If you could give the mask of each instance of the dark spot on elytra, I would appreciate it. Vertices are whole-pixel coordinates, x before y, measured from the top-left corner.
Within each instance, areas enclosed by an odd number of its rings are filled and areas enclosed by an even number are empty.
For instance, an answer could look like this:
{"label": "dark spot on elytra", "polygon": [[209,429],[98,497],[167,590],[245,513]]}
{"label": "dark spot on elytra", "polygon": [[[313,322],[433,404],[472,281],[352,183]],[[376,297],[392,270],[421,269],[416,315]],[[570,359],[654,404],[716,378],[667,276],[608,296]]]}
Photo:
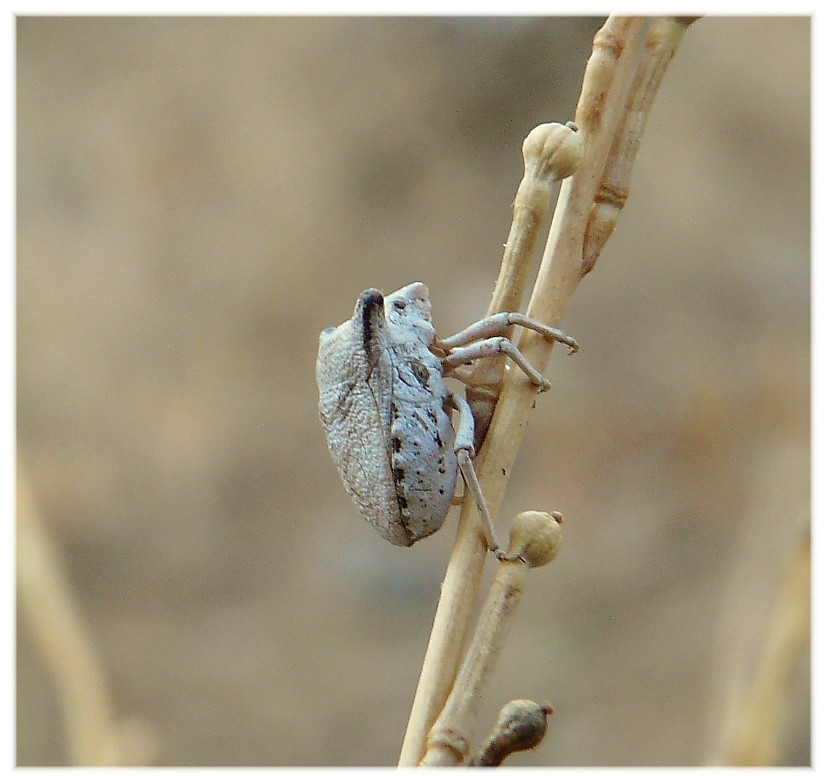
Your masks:
{"label": "dark spot on elytra", "polygon": [[429,372],[425,364],[417,360],[412,360],[409,365],[414,375],[424,388],[429,388]]}
{"label": "dark spot on elytra", "polygon": [[393,475],[395,481],[399,482],[403,480],[405,475],[405,470],[400,467],[394,467],[392,471]]}
{"label": "dark spot on elytra", "polygon": [[397,453],[401,450],[402,446],[402,442],[400,437],[394,436],[392,439],[392,448],[395,453]]}
{"label": "dark spot on elytra", "polygon": [[408,503],[406,498],[405,497],[401,495],[397,495],[397,500],[400,507],[400,508],[405,509],[408,507]]}

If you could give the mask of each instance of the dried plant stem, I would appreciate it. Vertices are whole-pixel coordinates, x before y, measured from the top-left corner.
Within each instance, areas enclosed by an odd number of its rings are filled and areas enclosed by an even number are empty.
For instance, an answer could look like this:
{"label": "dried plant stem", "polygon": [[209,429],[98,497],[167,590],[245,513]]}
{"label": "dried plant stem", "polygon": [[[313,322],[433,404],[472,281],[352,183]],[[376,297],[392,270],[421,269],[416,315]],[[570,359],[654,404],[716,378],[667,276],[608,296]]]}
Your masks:
{"label": "dried plant stem", "polygon": [[724,747],[714,765],[744,766],[773,766],[782,762],[782,748],[779,739],[782,734],[782,720],[788,696],[788,681],[801,656],[810,628],[811,549],[808,531],[786,566],[784,576],[771,619],[763,651],[748,695],[729,719],[724,732]]}
{"label": "dried plant stem", "polygon": [[[525,170],[514,200],[513,218],[493,296],[487,314],[520,311],[539,234],[549,211],[553,189],[556,182],[571,175],[576,168],[582,155],[583,144],[574,123],[570,122],[565,125],[550,123],[539,125],[528,134],[522,146]],[[466,397],[474,413],[475,427],[475,448],[479,449],[486,435],[501,388],[505,367],[505,356],[485,358],[475,363],[467,383]]]}
{"label": "dried plant stem", "polygon": [[17,577],[21,618],[26,622],[36,647],[53,681],[63,715],[68,763],[74,766],[109,766],[127,763],[146,764],[154,753],[154,738],[149,727],[140,721],[117,722],[115,717],[102,664],[88,635],[80,611],[73,598],[70,581],[38,510],[19,461],[18,492]]}
{"label": "dried plant stem", "polygon": [[475,713],[482,691],[497,660],[508,628],[524,589],[526,575],[530,569],[548,564],[557,554],[561,540],[559,519],[542,512],[528,511],[518,515],[512,522],[509,554],[520,554],[525,560],[502,561],[499,565],[466,658],[445,706],[428,735],[426,753],[420,765],[462,765],[470,752]]}
{"label": "dried plant stem", "polygon": [[[486,548],[476,534],[479,519],[477,507],[471,500],[463,504],[463,516],[472,520],[465,523],[465,533],[459,532],[443,586],[442,595],[451,597],[440,602],[398,765],[409,766],[417,765],[422,755],[426,733],[444,703],[453,681],[478,590]],[[523,145],[525,173],[515,198],[513,221],[489,314],[504,310],[519,309],[539,231],[549,208],[553,182],[571,174],[582,155],[582,143],[573,127],[551,123],[534,128]],[[478,362],[480,366],[468,383],[468,397],[476,418],[486,428],[501,384],[504,362],[492,359]],[[498,504],[488,507],[494,518],[498,511]]]}
{"label": "dried plant stem", "polygon": [[584,274],[591,270],[616,226],[619,215],[628,198],[631,173],[650,111],[663,77],[687,29],[698,17],[662,17],[651,20],[645,43],[645,51],[639,62],[620,131],[615,136],[594,201],[585,232],[582,255]]}
{"label": "dried plant stem", "polygon": [[[537,279],[527,311],[528,316],[558,328],[573,292],[584,275],[593,267],[596,257],[583,262],[583,251],[587,226],[615,139],[622,133],[628,106],[637,90],[652,89],[640,111],[648,112],[662,72],[652,68],[657,80],[641,79],[633,89],[638,65],[644,69],[653,49],[641,55],[639,51],[643,31],[648,22],[642,18],[611,17],[594,38],[594,50],[586,69],[575,120],[584,141],[584,152],[574,175],[563,183]],[[463,504],[455,545],[449,562],[400,758],[399,765],[417,765],[424,751],[425,738],[451,691],[478,593],[486,550],[475,505],[468,497]],[[518,371],[506,375],[487,436],[475,462],[492,518],[496,518],[536,394],[536,387]],[[518,347],[541,373],[546,367],[553,343],[525,330]],[[520,271],[501,272],[491,310],[513,300],[526,276],[520,265]],[[632,140],[632,134],[640,135],[645,124],[636,119],[624,143],[615,147],[635,156],[638,144]],[[520,255],[519,264],[528,262]],[[511,284],[515,289],[501,291]]]}

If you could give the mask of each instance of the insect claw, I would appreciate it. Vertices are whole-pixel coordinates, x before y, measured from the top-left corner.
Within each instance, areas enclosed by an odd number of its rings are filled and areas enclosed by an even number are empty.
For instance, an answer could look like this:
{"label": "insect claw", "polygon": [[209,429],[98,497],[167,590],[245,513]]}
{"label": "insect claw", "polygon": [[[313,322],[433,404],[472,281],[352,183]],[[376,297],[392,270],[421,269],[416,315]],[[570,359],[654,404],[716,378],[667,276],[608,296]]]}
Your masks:
{"label": "insect claw", "polygon": [[527,561],[521,553],[509,553],[499,547],[492,552],[499,562],[513,562],[518,561],[527,564]]}

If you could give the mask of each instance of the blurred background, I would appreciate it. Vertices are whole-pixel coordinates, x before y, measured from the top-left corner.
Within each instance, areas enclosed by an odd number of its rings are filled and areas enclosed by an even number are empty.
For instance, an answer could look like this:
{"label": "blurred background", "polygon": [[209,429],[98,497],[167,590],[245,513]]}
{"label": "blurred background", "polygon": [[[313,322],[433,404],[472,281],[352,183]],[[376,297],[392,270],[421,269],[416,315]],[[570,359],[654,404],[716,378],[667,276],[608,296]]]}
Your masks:
{"label": "blurred background", "polygon": [[[521,141],[535,124],[572,119],[592,38],[603,18],[19,18],[17,24],[19,545],[36,528],[52,548],[52,567],[20,555],[17,645],[17,764],[62,766],[72,758],[63,710],[72,699],[51,672],[64,654],[47,604],[50,578],[79,621],[115,720],[129,736],[119,762],[167,765],[394,765],[398,755],[457,521],[454,510],[440,533],[406,551],[387,544],[363,521],[340,484],[317,418],[314,367],[318,331],[349,318],[357,294],[372,285],[388,291],[419,278],[430,286],[436,329],[451,334],[486,312],[522,171]],[[575,358],[555,350],[548,372],[555,388],[537,403],[499,521],[531,507],[565,513],[565,546],[555,565],[533,575],[478,722],[482,733],[510,697],[548,700],[556,708],[545,743],[514,765],[692,765],[711,762],[726,739],[729,707],[749,691],[791,555],[806,534],[809,501],[810,29],[809,18],[705,18],[690,28],[667,74],[646,131],[619,228],[572,301],[564,326],[584,348]],[[777,763],[810,764],[808,645],[784,678]]]}

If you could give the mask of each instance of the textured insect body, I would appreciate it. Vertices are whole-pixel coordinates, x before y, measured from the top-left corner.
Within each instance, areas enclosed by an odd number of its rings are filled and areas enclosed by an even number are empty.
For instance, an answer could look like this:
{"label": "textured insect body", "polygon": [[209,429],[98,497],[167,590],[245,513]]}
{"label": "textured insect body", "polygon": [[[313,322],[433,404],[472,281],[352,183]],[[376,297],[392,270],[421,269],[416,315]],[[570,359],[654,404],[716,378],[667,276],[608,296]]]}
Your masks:
{"label": "textured insect body", "polygon": [[395,545],[407,546],[439,530],[450,507],[457,476],[457,460],[454,451],[454,433],[449,413],[451,393],[444,379],[440,358],[429,349],[435,338],[427,289],[422,283],[413,283],[386,297],[376,290],[365,291],[358,299],[352,319],[335,328],[325,330],[320,337],[317,372],[320,395],[320,416],[326,432],[329,448],[344,483],[362,513],[384,538]]}
{"label": "textured insect body", "polygon": [[[472,462],[474,451],[474,418],[466,400],[449,389],[444,377],[477,358],[505,353],[541,391],[550,385],[504,335],[514,325],[532,329],[549,339],[563,341],[575,352],[577,343],[562,332],[517,313],[502,312],[486,318],[444,340],[437,339],[431,320],[431,307],[427,287],[417,281],[385,297],[379,290],[369,289],[358,297],[352,319],[321,332],[316,370],[320,398],[319,411],[330,451],[346,488],[365,517],[388,542],[405,547],[439,530],[449,510],[459,470],[476,502],[490,549],[501,559],[513,558],[498,546],[490,517]],[[459,410],[458,424],[454,431],[450,411]]]}

